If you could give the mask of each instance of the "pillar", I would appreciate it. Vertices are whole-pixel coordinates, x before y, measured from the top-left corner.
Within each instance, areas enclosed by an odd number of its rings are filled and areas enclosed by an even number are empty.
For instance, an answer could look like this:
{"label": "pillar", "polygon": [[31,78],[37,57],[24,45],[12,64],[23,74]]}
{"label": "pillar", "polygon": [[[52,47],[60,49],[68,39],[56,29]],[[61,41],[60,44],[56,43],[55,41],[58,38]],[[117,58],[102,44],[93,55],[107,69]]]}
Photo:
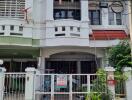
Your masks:
{"label": "pillar", "polygon": [[132,100],[132,68],[130,67],[125,67],[123,70],[126,77],[128,78],[125,83],[126,85],[126,94],[127,100]]}
{"label": "pillar", "polygon": [[26,77],[25,88],[25,100],[34,100],[35,99],[34,96],[35,98],[34,94],[35,95],[34,91],[35,93],[34,88],[35,83],[34,78],[36,70],[35,68],[27,68],[25,69],[26,73]]}
{"label": "pillar", "polygon": [[89,11],[88,8],[88,0],[81,0],[81,21],[89,21],[89,17],[88,12]]}
{"label": "pillar", "polygon": [[102,25],[106,26],[109,25],[108,12],[108,8],[103,8],[101,9],[102,19]]}
{"label": "pillar", "polygon": [[53,16],[54,4],[54,0],[45,0],[46,2],[46,20],[53,20]]}
{"label": "pillar", "polygon": [[38,61],[39,59],[38,64],[38,69],[41,73],[45,73],[45,57],[39,57]]}
{"label": "pillar", "polygon": [[84,41],[88,43],[86,44],[89,44],[89,37],[88,37],[91,31],[89,27],[89,13],[88,0],[80,0],[81,2],[81,22],[80,29],[80,33],[83,33],[80,35],[82,36],[80,37],[85,39],[87,36],[87,40]]}
{"label": "pillar", "polygon": [[115,69],[112,67],[105,67],[105,70],[107,74],[107,83],[109,91],[112,93],[113,99],[111,100],[115,100],[115,85],[108,84],[108,80],[114,80],[114,73]]}
{"label": "pillar", "polygon": [[1,100],[5,99],[3,98],[4,92],[4,85],[5,75],[6,69],[1,67],[0,68],[0,100]]}
{"label": "pillar", "polygon": [[105,62],[105,67],[109,66],[109,60],[108,55],[109,57],[108,53],[108,49],[106,47],[105,52],[105,58],[104,56]]}

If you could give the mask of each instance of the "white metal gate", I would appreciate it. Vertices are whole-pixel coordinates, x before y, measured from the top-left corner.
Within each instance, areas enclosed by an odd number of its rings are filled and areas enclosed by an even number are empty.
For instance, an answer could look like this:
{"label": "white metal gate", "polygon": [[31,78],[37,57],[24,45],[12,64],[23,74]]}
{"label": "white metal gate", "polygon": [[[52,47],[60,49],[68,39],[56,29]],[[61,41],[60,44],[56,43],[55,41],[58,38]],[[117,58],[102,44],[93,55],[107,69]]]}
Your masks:
{"label": "white metal gate", "polygon": [[26,73],[5,73],[5,77],[4,88],[4,100],[25,100],[25,79]]}
{"label": "white metal gate", "polygon": [[97,92],[96,89],[100,90],[100,92],[106,92],[105,89],[99,87],[97,84],[95,88],[94,80],[95,82],[96,80],[96,85],[100,80],[96,74],[36,74],[35,77],[35,82],[36,82],[34,86],[35,86],[34,89],[35,92],[34,96],[35,100],[85,100],[85,99],[90,92]]}

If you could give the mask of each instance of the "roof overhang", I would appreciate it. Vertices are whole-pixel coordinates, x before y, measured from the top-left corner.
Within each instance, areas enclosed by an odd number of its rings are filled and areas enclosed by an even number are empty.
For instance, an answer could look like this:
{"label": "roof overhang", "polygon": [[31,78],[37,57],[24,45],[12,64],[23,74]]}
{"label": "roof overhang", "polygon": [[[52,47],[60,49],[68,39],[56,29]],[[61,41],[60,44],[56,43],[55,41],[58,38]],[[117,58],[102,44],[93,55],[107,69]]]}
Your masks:
{"label": "roof overhang", "polygon": [[91,33],[89,37],[91,41],[92,40],[116,40],[117,39],[122,40],[128,38],[128,36],[124,30],[93,30],[92,35]]}

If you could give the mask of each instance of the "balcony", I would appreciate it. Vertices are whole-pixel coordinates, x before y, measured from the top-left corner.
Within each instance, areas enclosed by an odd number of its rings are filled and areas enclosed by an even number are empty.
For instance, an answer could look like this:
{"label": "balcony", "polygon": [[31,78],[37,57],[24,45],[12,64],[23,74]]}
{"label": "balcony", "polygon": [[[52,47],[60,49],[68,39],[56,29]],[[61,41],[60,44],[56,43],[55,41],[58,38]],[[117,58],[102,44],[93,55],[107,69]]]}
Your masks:
{"label": "balcony", "polygon": [[[61,20],[56,20],[53,22],[52,37],[81,37],[80,30],[81,32],[81,26],[80,28],[81,24],[81,23],[82,22],[71,19],[59,19]],[[50,25],[52,23],[49,22],[48,24]],[[49,36],[48,34],[47,36]]]}
{"label": "balcony", "polygon": [[26,46],[38,46],[39,44],[39,38],[35,38],[33,37],[32,28],[29,24],[29,26],[24,24],[24,21],[21,21],[9,19],[4,19],[0,21],[0,45],[11,45]]}
{"label": "balcony", "polygon": [[89,44],[89,38],[88,36],[89,32],[88,23],[85,23],[85,24],[80,21],[75,20],[71,19],[59,19],[61,20],[56,20],[47,22],[46,27],[47,27],[46,30],[46,39],[41,42],[41,44],[43,47],[45,43],[45,46],[63,46],[61,45],[68,46],[88,46]]}

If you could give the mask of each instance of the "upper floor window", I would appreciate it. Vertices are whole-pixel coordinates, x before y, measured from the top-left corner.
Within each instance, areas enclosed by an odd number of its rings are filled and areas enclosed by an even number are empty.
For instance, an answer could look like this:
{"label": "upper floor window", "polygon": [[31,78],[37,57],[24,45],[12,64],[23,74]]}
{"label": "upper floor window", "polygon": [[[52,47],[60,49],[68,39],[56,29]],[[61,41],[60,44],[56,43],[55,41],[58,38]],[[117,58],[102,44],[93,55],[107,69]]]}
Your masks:
{"label": "upper floor window", "polygon": [[2,25],[2,30],[5,30],[5,25]]}
{"label": "upper floor window", "polygon": [[81,17],[80,13],[80,10],[75,9],[77,10],[73,9],[69,9],[71,10],[65,9],[54,9],[54,17],[55,21],[57,19],[71,19],[80,20],[80,15]]}
{"label": "upper floor window", "polygon": [[80,0],[54,0],[54,17],[55,21],[57,19],[71,19],[80,20],[81,18],[80,19],[81,15],[80,2]]}
{"label": "upper floor window", "polygon": [[18,18],[22,18],[23,20],[24,16],[24,13],[22,11],[25,7],[25,0],[0,0],[0,17],[5,17]]}
{"label": "upper floor window", "polygon": [[10,28],[11,31],[15,30],[14,29],[14,25],[11,25]]}
{"label": "upper floor window", "polygon": [[89,10],[89,14],[90,24],[93,25],[101,25],[101,17],[100,10]]}
{"label": "upper floor window", "polygon": [[115,13],[111,11],[109,11],[109,25],[122,25],[122,13],[121,12],[119,13]]}
{"label": "upper floor window", "polygon": [[19,31],[23,31],[23,26],[19,26]]}

